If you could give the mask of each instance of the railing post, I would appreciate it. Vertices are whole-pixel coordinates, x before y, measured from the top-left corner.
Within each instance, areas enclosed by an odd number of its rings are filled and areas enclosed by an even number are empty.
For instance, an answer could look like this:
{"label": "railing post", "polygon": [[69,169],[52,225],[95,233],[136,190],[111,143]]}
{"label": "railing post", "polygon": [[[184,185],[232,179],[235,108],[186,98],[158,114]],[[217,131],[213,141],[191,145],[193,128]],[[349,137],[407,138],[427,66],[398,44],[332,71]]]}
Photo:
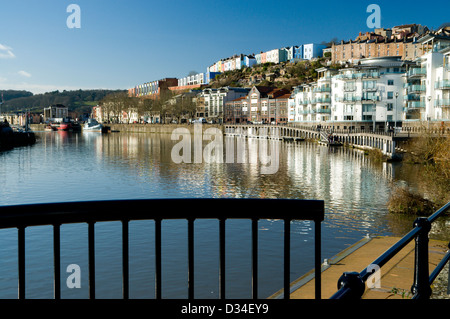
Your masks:
{"label": "railing post", "polygon": [[414,282],[411,288],[411,290],[414,299],[428,299],[431,295],[431,289],[429,283],[429,269],[428,246],[428,234],[431,228],[431,224],[428,218],[422,217],[418,217],[415,221],[413,225],[421,228],[415,240],[415,257],[414,278]]}
{"label": "railing post", "polygon": [[338,290],[344,287],[345,288],[349,289],[349,293],[343,296],[343,298],[350,299],[360,299],[362,296],[365,290],[365,284],[360,275],[358,272],[344,272],[342,276],[339,278],[338,283]]}

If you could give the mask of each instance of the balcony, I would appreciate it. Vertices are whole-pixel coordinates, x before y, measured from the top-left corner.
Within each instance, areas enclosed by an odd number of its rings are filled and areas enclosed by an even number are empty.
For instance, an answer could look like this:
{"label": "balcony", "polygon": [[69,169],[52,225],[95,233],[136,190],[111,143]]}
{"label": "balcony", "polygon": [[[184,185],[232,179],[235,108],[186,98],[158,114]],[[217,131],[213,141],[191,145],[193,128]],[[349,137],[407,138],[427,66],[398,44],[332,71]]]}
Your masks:
{"label": "balcony", "polygon": [[357,78],[379,78],[380,76],[380,72],[363,72],[365,73],[360,73],[356,74]]}
{"label": "balcony", "polygon": [[346,96],[342,97],[336,97],[336,101],[339,102],[351,102],[362,101],[362,97],[360,96]]}
{"label": "balcony", "polygon": [[425,92],[426,90],[426,86],[424,85],[410,85],[408,86],[407,87],[407,92],[408,94],[417,93]]}
{"label": "balcony", "polygon": [[366,95],[368,96],[364,96],[360,99],[363,101],[368,101],[372,102],[381,101],[381,100],[380,96],[374,96]]}
{"label": "balcony", "polygon": [[320,108],[322,109],[317,109],[316,108],[315,113],[327,114],[331,114],[331,109],[326,109]]}
{"label": "balcony", "polygon": [[356,86],[346,86],[348,85],[344,86],[344,92],[352,92],[356,91]]}
{"label": "balcony", "polygon": [[446,108],[450,107],[450,99],[444,99],[440,100],[435,100],[434,105],[436,107],[441,107]]}
{"label": "balcony", "polygon": [[443,80],[441,81],[437,81],[435,84],[435,89],[448,90],[450,89],[450,80]]}
{"label": "balcony", "polygon": [[375,86],[373,87],[363,87],[363,91],[368,92],[373,92],[377,91],[377,87]]}
{"label": "balcony", "polygon": [[413,68],[409,70],[407,75],[410,77],[418,77],[425,76],[427,73],[426,68]]}
{"label": "balcony", "polygon": [[407,108],[409,109],[424,108],[426,107],[426,103],[422,101],[411,101],[413,102],[408,102],[407,104]]}
{"label": "balcony", "polygon": [[321,92],[331,92],[331,87],[328,87],[325,86],[321,87],[315,87],[313,90],[314,93]]}
{"label": "balcony", "polygon": [[327,97],[329,98],[323,97],[319,97],[321,98],[317,98],[313,99],[313,103],[312,101],[313,104],[320,103],[331,103],[331,98]]}
{"label": "balcony", "polygon": [[420,95],[414,94],[407,94],[409,95],[405,95],[404,98],[405,101],[420,101]]}
{"label": "balcony", "polygon": [[340,74],[335,76],[336,79],[345,80],[350,80],[355,79],[357,78],[355,74]]}

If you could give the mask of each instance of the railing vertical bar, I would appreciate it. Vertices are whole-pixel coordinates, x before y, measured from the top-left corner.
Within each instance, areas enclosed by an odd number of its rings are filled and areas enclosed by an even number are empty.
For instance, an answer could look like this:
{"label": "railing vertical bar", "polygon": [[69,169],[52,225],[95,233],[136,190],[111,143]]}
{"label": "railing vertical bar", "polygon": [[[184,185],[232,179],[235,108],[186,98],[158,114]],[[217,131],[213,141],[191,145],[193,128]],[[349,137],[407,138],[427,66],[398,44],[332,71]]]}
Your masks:
{"label": "railing vertical bar", "polygon": [[129,221],[127,220],[123,220],[122,223],[122,261],[123,283],[123,299],[128,299],[129,297]]}
{"label": "railing vertical bar", "polygon": [[161,268],[162,263],[161,252],[161,219],[155,219],[155,297],[156,299],[160,299],[162,298],[161,289],[162,291]]}
{"label": "railing vertical bar", "polygon": [[315,274],[315,299],[321,299],[321,222],[316,220],[315,221]]}
{"label": "railing vertical bar", "polygon": [[189,218],[191,219],[188,219],[188,298],[193,300],[194,296],[194,219]]}
{"label": "railing vertical bar", "polygon": [[21,299],[25,299],[25,228],[24,226],[20,226],[19,228],[18,226],[18,278],[19,284],[18,282],[19,287],[18,288],[18,298]]}
{"label": "railing vertical bar", "polygon": [[226,235],[225,230],[225,226],[226,220],[224,219],[220,219],[219,223],[220,251],[220,298],[224,300],[226,295],[225,290],[226,275],[225,270],[226,266],[225,259],[225,239]]}
{"label": "railing vertical bar", "polygon": [[89,222],[88,225],[88,238],[89,260],[89,298],[91,299],[95,299],[95,222]]}
{"label": "railing vertical bar", "polygon": [[60,249],[60,224],[57,224],[53,225],[53,246],[54,268],[54,298],[57,300],[61,299],[61,272]]}
{"label": "railing vertical bar", "polygon": [[284,222],[284,276],[284,299],[290,299],[290,219],[285,219]]}
{"label": "railing vertical bar", "polygon": [[252,218],[252,298],[257,300],[258,296],[258,219],[254,218],[253,220]]}

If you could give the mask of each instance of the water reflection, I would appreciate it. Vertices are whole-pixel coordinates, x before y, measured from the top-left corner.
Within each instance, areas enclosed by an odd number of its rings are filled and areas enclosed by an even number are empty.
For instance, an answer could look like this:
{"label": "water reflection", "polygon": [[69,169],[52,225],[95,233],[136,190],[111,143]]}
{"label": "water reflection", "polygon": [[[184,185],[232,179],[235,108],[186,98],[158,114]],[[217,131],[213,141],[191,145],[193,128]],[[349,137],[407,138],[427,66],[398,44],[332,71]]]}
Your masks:
{"label": "water reflection", "polygon": [[[319,199],[325,201],[326,214],[323,226],[323,258],[329,258],[368,234],[402,236],[410,230],[414,217],[394,216],[387,212],[386,205],[392,185],[406,183],[413,186],[416,181],[413,168],[408,165],[372,162],[363,152],[346,148],[329,148],[312,143],[272,141],[279,150],[277,154],[278,170],[272,174],[261,174],[260,141],[233,137],[224,137],[223,163],[175,163],[170,156],[176,142],[167,134],[155,134],[42,132],[38,134],[38,143],[32,147],[18,148],[0,155],[0,205],[64,201],[152,198],[199,197],[233,197]],[[227,227],[227,274],[229,298],[247,298],[251,296],[250,223],[245,221],[228,220]],[[133,222],[130,226],[130,266],[131,274],[130,293],[133,298],[154,298],[153,237],[153,223],[149,223]],[[165,277],[164,298],[184,298],[187,293],[185,281],[186,277],[186,232],[184,220],[164,225]],[[282,286],[282,255],[283,221],[275,220],[260,221],[260,246],[261,296],[268,296]],[[195,228],[200,232],[196,240],[196,255],[198,276],[199,298],[218,298],[217,221],[197,221]],[[113,265],[111,273],[101,273],[99,280],[112,285],[105,288],[99,283],[98,297],[119,298],[120,292],[120,226],[103,224],[98,227],[99,265]],[[292,225],[292,281],[313,268],[313,224],[308,221],[294,221]],[[86,228],[79,225],[68,225],[63,240],[63,264],[78,263],[87,271],[85,250]],[[17,263],[10,229],[0,232],[0,240],[5,243],[0,250],[1,265],[14,274]],[[50,233],[44,228],[29,232],[34,245],[30,252],[35,269],[29,274],[32,279],[36,269],[44,269],[48,265],[37,262]],[[45,294],[33,288],[27,293],[35,297],[51,295],[51,272],[49,277],[39,277]],[[17,292],[17,278],[13,276],[6,281],[8,289],[4,290],[8,296]],[[85,298],[88,290],[72,291],[66,289],[62,294],[71,298]],[[433,230],[433,236],[439,236],[448,225],[444,222]],[[209,207],[187,209],[218,209]],[[162,209],[149,206],[142,209]],[[203,147],[209,143],[204,140]]]}

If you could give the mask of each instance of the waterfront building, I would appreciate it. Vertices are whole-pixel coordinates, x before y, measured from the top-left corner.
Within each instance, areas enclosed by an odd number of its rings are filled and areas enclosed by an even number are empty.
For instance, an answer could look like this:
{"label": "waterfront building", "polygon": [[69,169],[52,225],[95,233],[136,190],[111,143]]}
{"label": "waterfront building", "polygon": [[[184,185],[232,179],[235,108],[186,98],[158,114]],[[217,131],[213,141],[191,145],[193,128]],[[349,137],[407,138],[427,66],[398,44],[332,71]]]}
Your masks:
{"label": "waterfront building", "polygon": [[337,70],[325,67],[317,69],[318,81],[295,87],[292,94],[294,114],[291,118],[294,122],[304,122],[312,124],[322,124],[326,122],[331,126],[337,123],[343,123],[344,127],[386,129],[402,120],[402,104],[405,79],[404,75],[408,66],[411,62],[403,61],[398,57],[383,57],[385,58],[363,59],[357,65]]}
{"label": "waterfront building", "polygon": [[393,126],[402,120],[402,113],[401,101],[403,100],[404,76],[408,63],[407,61],[403,61],[398,57],[380,57],[382,58],[362,59],[359,64],[349,68],[340,69],[338,74],[332,77],[331,85],[332,87],[332,116],[331,120],[341,122],[345,121],[364,122],[372,123],[372,129],[387,129],[388,126]]}
{"label": "waterfront building", "polygon": [[418,41],[422,45],[423,55],[415,60],[415,64],[411,65],[408,70],[406,76],[407,81],[405,88],[407,94],[405,97],[405,120],[435,121],[450,120],[449,101],[450,86],[449,82],[450,76],[449,60],[450,52],[450,25],[444,25],[438,31],[429,33]]}
{"label": "waterfront building", "polygon": [[48,121],[55,122],[62,122],[63,119],[68,117],[69,116],[69,112],[68,107],[61,104],[55,104],[43,109],[43,118],[44,122],[50,122]]}
{"label": "waterfront building", "polygon": [[218,89],[210,88],[205,88],[202,92],[198,94],[197,115],[202,114],[204,115],[199,117],[205,117],[209,121],[217,123],[223,123],[224,109],[225,103],[231,100],[234,100],[240,97],[245,96],[248,94],[249,89],[236,87],[223,87]]}
{"label": "waterfront building", "polygon": [[234,100],[227,102],[225,108],[225,122],[234,124],[241,123],[267,124],[271,123],[276,124],[285,124],[288,122],[289,112],[288,106],[291,95],[289,90],[271,87],[261,86],[253,86],[246,96],[243,96]]}

